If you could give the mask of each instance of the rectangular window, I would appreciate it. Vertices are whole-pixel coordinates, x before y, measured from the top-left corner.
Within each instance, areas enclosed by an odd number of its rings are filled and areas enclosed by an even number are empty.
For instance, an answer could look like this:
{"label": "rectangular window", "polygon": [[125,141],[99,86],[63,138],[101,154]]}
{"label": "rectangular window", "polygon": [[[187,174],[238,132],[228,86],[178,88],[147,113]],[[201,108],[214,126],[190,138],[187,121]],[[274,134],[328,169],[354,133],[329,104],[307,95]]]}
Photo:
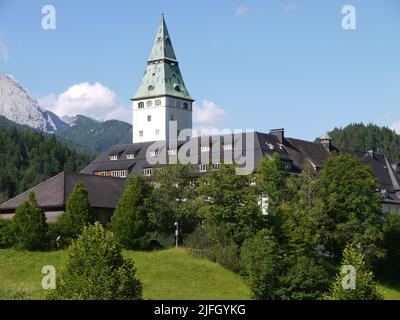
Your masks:
{"label": "rectangular window", "polygon": [[102,176],[107,176],[107,174],[108,176],[107,171],[103,171],[101,172],[97,172],[97,175]]}
{"label": "rectangular window", "polygon": [[139,131],[139,136],[142,137],[143,137],[143,131]]}
{"label": "rectangular window", "polygon": [[213,170],[219,170],[221,166],[221,164],[219,163],[214,163],[212,164]]}
{"label": "rectangular window", "polygon": [[118,160],[118,155],[110,155],[110,160]]}
{"label": "rectangular window", "polygon": [[156,135],[159,135],[159,129],[156,129],[155,132]]}
{"label": "rectangular window", "polygon": [[208,170],[208,164],[200,164],[199,167],[199,172],[207,172]]}
{"label": "rectangular window", "polygon": [[224,144],[223,147],[224,150],[232,150],[232,144]]}
{"label": "rectangular window", "polygon": [[151,122],[151,115],[148,115],[147,117],[147,121],[150,122]]}
{"label": "rectangular window", "polygon": [[144,171],[143,172],[144,176],[151,176],[152,174],[152,168],[146,168],[142,170]]}

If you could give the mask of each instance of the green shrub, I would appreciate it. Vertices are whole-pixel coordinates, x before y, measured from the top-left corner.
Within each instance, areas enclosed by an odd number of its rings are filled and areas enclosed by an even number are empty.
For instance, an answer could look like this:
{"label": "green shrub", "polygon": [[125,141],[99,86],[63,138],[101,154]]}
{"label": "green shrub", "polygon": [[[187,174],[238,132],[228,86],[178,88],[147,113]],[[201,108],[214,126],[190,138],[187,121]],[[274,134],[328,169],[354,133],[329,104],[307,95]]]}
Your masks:
{"label": "green shrub", "polygon": [[204,224],[198,225],[194,232],[189,236],[185,242],[186,246],[193,255],[208,259],[218,263],[227,268],[235,272],[239,272],[240,268],[239,259],[238,255],[239,251],[237,246],[233,240],[227,234],[219,234],[215,228],[206,223]]}
{"label": "green shrub", "polygon": [[277,241],[270,230],[266,229],[260,231],[252,238],[245,241],[241,249],[241,263],[243,270],[243,274],[247,276],[252,295],[255,299],[266,300],[308,300],[321,298],[327,289],[329,284],[328,280],[329,276],[323,267],[312,257],[302,254],[288,254]]}
{"label": "green shrub", "polygon": [[385,258],[381,262],[379,268],[380,273],[390,277],[400,278],[400,215],[397,213],[389,213],[386,217],[383,225],[384,243],[384,249],[386,250],[386,254]]}
{"label": "green shrub", "polygon": [[348,287],[350,288],[343,287],[343,279],[346,274],[338,273],[335,280],[332,285],[329,292],[323,298],[327,300],[383,300],[383,295],[378,288],[372,272],[367,269],[364,257],[360,250],[353,245],[347,245],[343,252],[343,259],[341,265],[341,269],[345,266],[350,266],[354,267],[355,275],[355,288]]}
{"label": "green shrub", "polygon": [[46,218],[43,210],[38,207],[34,193],[31,192],[28,199],[17,208],[14,218],[12,219],[11,228],[13,234],[15,246],[20,249],[33,250],[38,250],[48,248],[48,226],[46,222]]}
{"label": "green shrub", "polygon": [[77,240],[74,240],[67,252],[67,261],[65,266],[61,271],[57,281],[57,288],[48,295],[48,299],[104,300],[130,300],[141,299],[142,295],[142,286],[140,281],[136,277],[135,262],[131,259],[126,259],[122,256],[121,247],[112,233],[103,228],[99,222],[96,222],[94,226],[84,227],[83,231]]}
{"label": "green shrub", "polygon": [[12,246],[14,241],[12,234],[11,227],[12,220],[0,219],[0,248],[7,248]]}

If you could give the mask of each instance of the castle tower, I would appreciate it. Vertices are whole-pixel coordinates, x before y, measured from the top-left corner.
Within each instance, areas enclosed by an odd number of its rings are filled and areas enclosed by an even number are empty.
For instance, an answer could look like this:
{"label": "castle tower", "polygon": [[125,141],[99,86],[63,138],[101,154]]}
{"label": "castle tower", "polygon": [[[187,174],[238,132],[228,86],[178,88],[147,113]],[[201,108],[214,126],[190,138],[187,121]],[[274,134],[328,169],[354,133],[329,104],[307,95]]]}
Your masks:
{"label": "castle tower", "polygon": [[164,18],[164,16],[162,16],[152,50],[148,59],[146,69],[140,86],[135,95],[131,100],[133,101],[133,143],[163,140],[169,139],[169,132],[168,128],[169,121],[176,121],[178,133],[181,129],[192,128],[192,105],[194,101],[186,89],[172,45]]}

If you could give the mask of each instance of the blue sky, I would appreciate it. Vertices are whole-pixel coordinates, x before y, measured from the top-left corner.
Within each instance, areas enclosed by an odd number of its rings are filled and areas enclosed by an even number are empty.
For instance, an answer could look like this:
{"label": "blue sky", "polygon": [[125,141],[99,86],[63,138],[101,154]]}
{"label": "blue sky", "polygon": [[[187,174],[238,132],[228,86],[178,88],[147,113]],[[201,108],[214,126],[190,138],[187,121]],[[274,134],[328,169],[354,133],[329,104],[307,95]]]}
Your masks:
{"label": "blue sky", "polygon": [[[265,131],[274,128],[285,127],[288,136],[311,139],[336,126],[344,126],[352,122],[374,123],[384,126],[400,123],[400,3],[396,0],[323,0],[195,1],[179,0],[127,1],[117,0],[49,1],[0,0],[0,72],[11,75],[23,85],[44,107],[71,115],[78,112],[101,118],[117,117],[130,123],[130,100],[140,83],[162,13],[164,13],[173,44],[187,87],[193,98],[197,100],[197,126],[214,126],[234,129],[238,128]],[[52,4],[56,10],[56,30],[44,30],[41,26],[42,6]],[[341,25],[343,6],[350,4],[356,8],[356,30],[344,30]],[[82,95],[75,101],[74,95]]]}

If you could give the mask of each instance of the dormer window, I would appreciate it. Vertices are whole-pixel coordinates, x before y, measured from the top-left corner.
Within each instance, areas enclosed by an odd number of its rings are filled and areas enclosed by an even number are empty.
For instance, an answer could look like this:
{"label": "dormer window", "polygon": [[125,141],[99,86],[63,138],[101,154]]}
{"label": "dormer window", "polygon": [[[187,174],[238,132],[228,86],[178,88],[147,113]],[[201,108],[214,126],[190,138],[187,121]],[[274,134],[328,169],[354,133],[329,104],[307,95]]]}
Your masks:
{"label": "dormer window", "polygon": [[126,155],[126,159],[135,159],[135,154],[133,153],[127,153]]}
{"label": "dormer window", "polygon": [[175,91],[180,92],[181,90],[182,89],[178,86],[180,85],[175,84],[174,87]]}
{"label": "dormer window", "polygon": [[201,148],[201,152],[209,152],[210,150],[210,146],[201,146],[200,150]]}
{"label": "dormer window", "polygon": [[110,155],[109,159],[110,157],[110,160],[118,160],[118,155]]}
{"label": "dormer window", "polygon": [[146,176],[151,176],[152,174],[152,168],[146,168],[144,169],[143,170],[143,175]]}
{"label": "dormer window", "polygon": [[159,153],[158,148],[157,150],[151,151],[150,154],[151,157],[155,157],[158,156]]}
{"label": "dormer window", "polygon": [[148,87],[148,91],[150,91],[154,90],[154,86],[153,85],[149,85]]}

